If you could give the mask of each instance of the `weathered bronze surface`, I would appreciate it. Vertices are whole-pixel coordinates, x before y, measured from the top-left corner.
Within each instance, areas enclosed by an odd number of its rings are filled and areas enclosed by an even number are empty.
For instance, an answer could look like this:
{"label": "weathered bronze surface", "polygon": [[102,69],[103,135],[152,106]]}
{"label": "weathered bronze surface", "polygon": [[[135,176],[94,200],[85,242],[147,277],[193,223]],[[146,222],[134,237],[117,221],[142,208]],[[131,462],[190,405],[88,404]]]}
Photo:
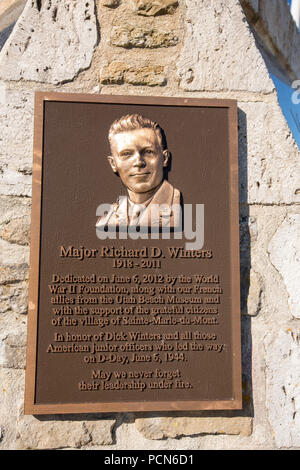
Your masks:
{"label": "weathered bronze surface", "polygon": [[242,408],[241,379],[239,277],[238,198],[237,103],[231,100],[213,100],[36,93],[28,339],[26,378],[25,414],[220,409],[238,409]]}

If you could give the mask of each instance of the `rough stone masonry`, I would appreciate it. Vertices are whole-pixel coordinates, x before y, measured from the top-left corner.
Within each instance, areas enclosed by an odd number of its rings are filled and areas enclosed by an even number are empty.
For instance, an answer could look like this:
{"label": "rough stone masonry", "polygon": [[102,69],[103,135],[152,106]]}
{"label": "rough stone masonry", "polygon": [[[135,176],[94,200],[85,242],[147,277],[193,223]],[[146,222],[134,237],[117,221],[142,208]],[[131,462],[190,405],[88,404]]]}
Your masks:
{"label": "rough stone masonry", "polygon": [[[214,0],[90,0],[81,1],[29,0],[0,54],[0,249],[1,257],[0,280],[1,309],[0,318],[0,449],[11,449],[296,449],[300,449],[300,300],[299,296],[300,194],[299,152],[279,106],[276,93],[265,62],[265,53],[254,36],[260,32],[264,38],[269,34],[275,59],[279,58],[282,69],[298,79],[299,47],[285,52],[283,33],[276,32],[275,10],[281,11],[280,0],[272,0],[272,17],[267,17],[262,1]],[[239,110],[239,159],[241,270],[243,365],[243,393],[244,407],[242,412],[211,412],[81,415],[52,416],[42,420],[23,414],[26,338],[33,125],[33,99],[36,90],[134,95],[223,98],[237,99]],[[294,42],[299,44],[298,32],[293,29]]]}

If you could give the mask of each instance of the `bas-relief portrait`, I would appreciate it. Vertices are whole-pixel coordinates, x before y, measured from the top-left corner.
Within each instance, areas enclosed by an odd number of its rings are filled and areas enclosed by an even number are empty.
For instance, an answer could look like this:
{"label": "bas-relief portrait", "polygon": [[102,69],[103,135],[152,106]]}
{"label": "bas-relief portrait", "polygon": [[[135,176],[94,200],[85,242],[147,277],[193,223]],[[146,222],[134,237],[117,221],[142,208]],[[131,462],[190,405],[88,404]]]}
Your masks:
{"label": "bas-relief portrait", "polygon": [[165,135],[158,123],[138,114],[131,114],[122,117],[111,124],[108,136],[110,145],[111,155],[107,157],[113,172],[118,175],[127,192],[127,196],[120,196],[115,203],[111,204],[109,210],[97,220],[96,229],[107,230],[111,228],[134,227],[167,227],[173,229],[181,225],[180,201],[181,197],[180,191],[172,186],[167,179],[168,169],[171,155],[167,147]]}

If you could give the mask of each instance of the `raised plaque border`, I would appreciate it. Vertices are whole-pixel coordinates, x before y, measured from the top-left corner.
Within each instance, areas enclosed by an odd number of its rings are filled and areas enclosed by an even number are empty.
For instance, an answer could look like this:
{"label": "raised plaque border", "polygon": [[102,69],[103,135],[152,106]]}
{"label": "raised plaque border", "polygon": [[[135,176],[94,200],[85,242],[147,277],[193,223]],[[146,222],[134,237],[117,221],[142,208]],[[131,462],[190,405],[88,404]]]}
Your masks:
{"label": "raised plaque border", "polygon": [[[27,346],[24,411],[25,415],[119,412],[132,412],[218,410],[242,410],[241,361],[240,291],[239,224],[238,173],[238,135],[237,100],[218,99],[153,97],[81,94],[49,92],[35,92],[35,105],[32,188],[31,238],[28,309]],[[118,402],[92,403],[77,403],[45,405],[35,405],[36,352],[37,348],[38,318],[37,312],[39,288],[40,234],[41,222],[42,178],[43,159],[44,105],[46,101],[130,104],[145,105],[162,105],[179,107],[183,106],[216,107],[228,109],[230,178],[229,184],[230,212],[229,216],[230,224],[230,251],[231,291],[229,295],[231,300],[233,368],[233,381],[234,399],[225,401],[219,400],[152,402]]]}

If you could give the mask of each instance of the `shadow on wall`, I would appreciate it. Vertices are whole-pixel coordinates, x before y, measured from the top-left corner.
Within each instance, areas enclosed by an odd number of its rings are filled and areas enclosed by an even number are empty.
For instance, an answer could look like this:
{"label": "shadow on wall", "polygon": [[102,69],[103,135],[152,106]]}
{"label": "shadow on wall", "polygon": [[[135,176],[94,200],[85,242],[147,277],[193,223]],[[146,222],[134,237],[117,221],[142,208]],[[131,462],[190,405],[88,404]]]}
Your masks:
{"label": "shadow on wall", "polygon": [[241,305],[242,363],[243,413],[244,416],[254,416],[252,384],[252,346],[251,317],[248,313],[248,301],[250,282],[251,258],[251,240],[249,227],[251,223],[249,212],[248,197],[248,149],[247,126],[247,117],[245,112],[238,108],[238,127],[239,149],[239,189],[240,211],[239,217],[240,237],[240,283]]}

